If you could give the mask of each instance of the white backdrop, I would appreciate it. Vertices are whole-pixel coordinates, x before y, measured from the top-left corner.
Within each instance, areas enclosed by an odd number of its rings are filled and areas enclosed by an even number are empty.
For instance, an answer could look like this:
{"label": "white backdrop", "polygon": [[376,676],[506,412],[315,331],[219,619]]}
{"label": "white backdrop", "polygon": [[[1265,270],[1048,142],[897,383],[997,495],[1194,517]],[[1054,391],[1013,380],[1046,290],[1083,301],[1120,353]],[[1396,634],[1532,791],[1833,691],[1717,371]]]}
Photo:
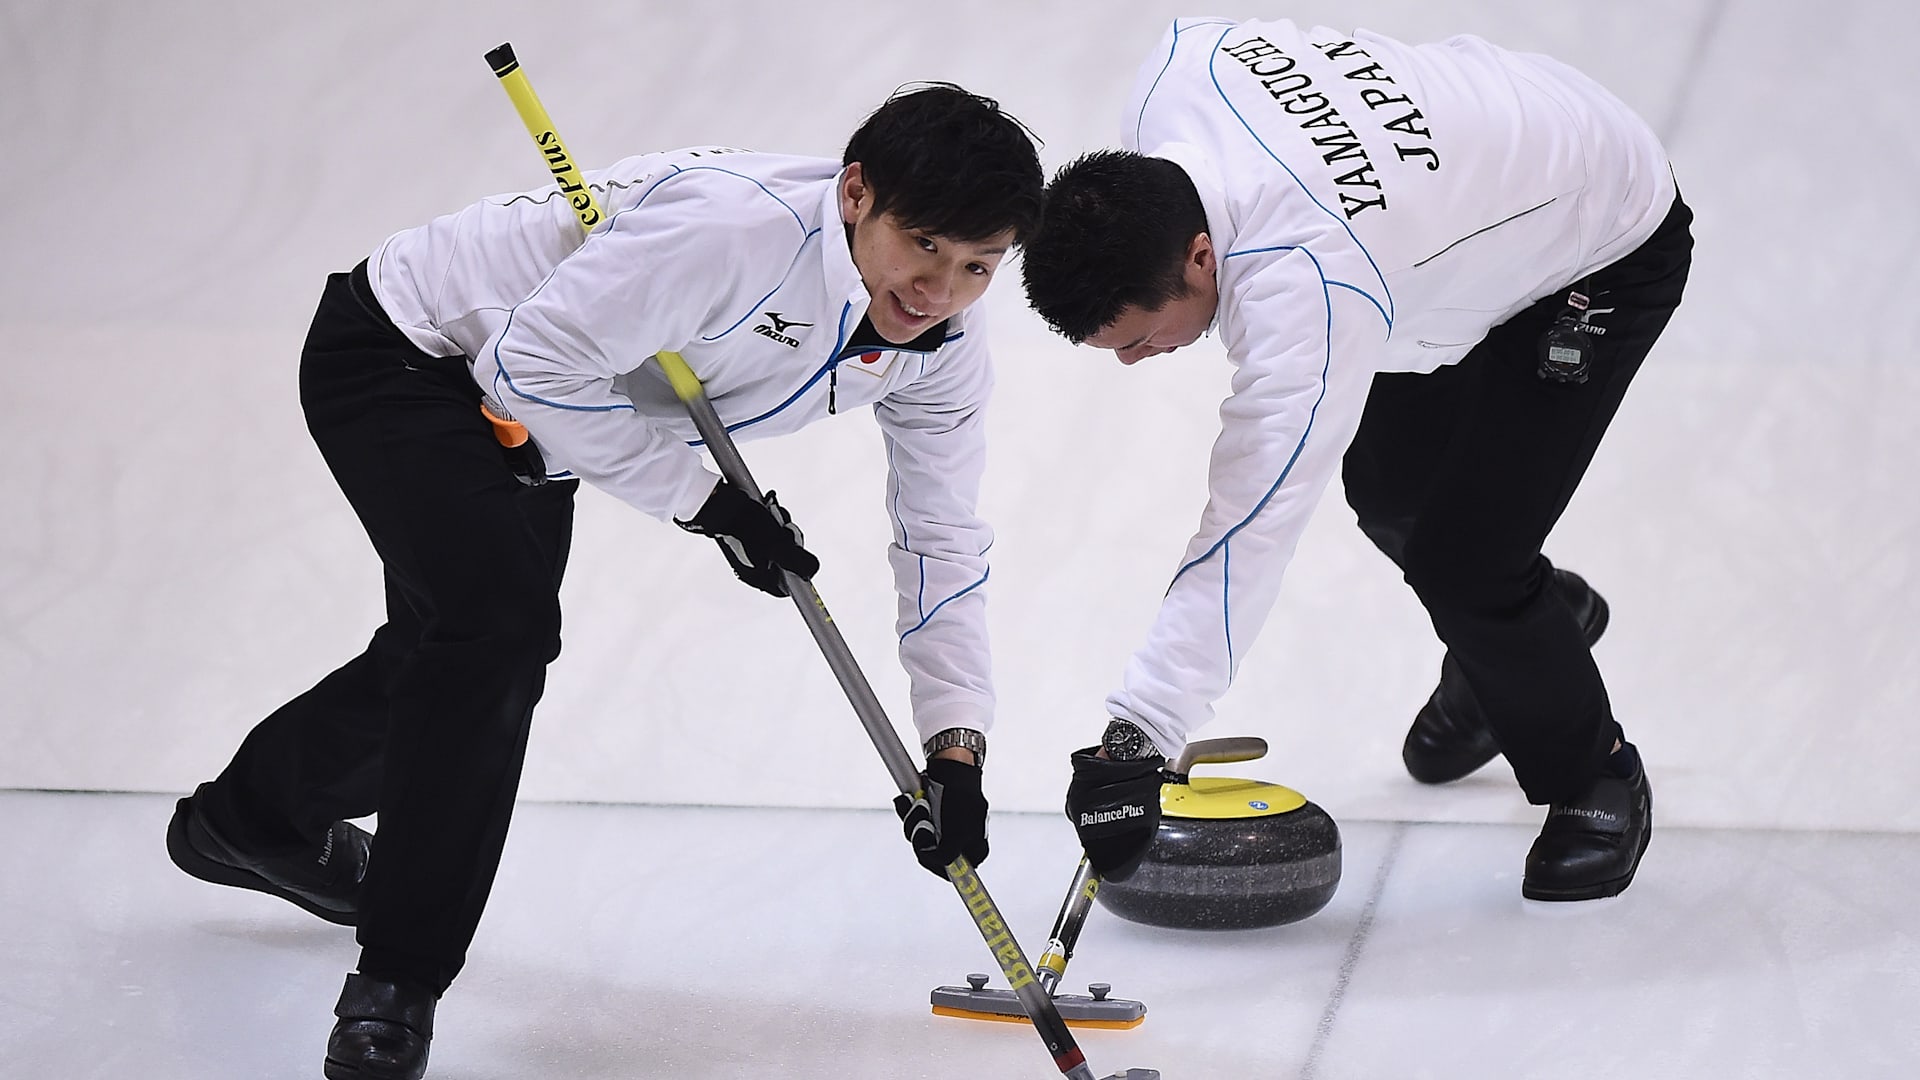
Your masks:
{"label": "white backdrop", "polygon": [[[1895,0],[1832,0],[1812,25],[1784,0],[1536,5],[1518,0],[1323,2],[1202,9],[1150,0],[1096,4],[580,3],[129,4],[11,0],[0,11],[0,51],[9,67],[0,209],[0,417],[6,437],[0,501],[0,786],[181,791],[216,772],[252,722],[356,652],[381,618],[378,564],[305,435],[294,389],[298,347],[325,273],[348,268],[389,232],[545,175],[481,54],[510,39],[577,156],[587,163],[700,141],[833,156],[862,115],[904,81],[944,77],[997,97],[1043,137],[1048,168],[1112,140],[1132,72],[1173,15],[1271,13],[1424,40],[1466,30],[1572,61],[1615,89],[1666,136],[1697,220],[1698,258],[1687,302],[1638,381],[1548,554],[1588,575],[1614,603],[1614,625],[1598,651],[1620,716],[1649,758],[1665,824],[1915,829],[1920,767],[1915,498],[1920,213],[1913,204],[1920,75],[1886,50],[1920,38],[1920,14]],[[1205,344],[1124,372],[1105,354],[1067,347],[1024,311],[1012,265],[991,292],[1000,380],[985,506],[998,528],[991,601],[1001,703],[988,791],[1000,809],[1053,810],[1070,749],[1096,737],[1105,695],[1147,623],[1197,515],[1225,361]],[[565,598],[566,646],[537,717],[524,798],[870,807],[891,794],[885,774],[790,607],[734,585],[710,544],[585,492]],[[1241,772],[1296,785],[1342,818],[1535,821],[1501,766],[1449,790],[1420,789],[1400,773],[1398,740],[1436,673],[1440,648],[1392,567],[1360,537],[1336,489],[1304,542],[1275,616],[1206,735],[1262,734],[1276,754]],[[778,488],[827,565],[817,583],[889,708],[904,711],[904,681],[894,661],[879,437],[864,413],[745,450],[764,485]]]}

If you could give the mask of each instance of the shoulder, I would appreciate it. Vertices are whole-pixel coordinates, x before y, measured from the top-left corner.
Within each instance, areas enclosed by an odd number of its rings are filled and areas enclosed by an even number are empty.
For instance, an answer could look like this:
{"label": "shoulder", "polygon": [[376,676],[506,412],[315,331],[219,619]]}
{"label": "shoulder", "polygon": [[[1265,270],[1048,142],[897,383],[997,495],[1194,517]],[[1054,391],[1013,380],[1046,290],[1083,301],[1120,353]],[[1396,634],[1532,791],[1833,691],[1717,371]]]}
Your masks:
{"label": "shoulder", "polygon": [[626,191],[604,231],[604,241],[629,250],[634,261],[671,274],[689,275],[702,280],[718,277],[742,289],[782,281],[801,251],[819,233],[819,219],[838,167],[828,160],[695,148],[655,156],[643,182]]}
{"label": "shoulder", "polygon": [[613,215],[613,226],[642,227],[668,222],[678,226],[698,228],[714,237],[762,235],[772,240],[783,235],[798,243],[817,228],[822,206],[839,167],[828,159],[786,156],[713,148],[691,148],[655,155],[645,183],[624,200],[625,205]]}

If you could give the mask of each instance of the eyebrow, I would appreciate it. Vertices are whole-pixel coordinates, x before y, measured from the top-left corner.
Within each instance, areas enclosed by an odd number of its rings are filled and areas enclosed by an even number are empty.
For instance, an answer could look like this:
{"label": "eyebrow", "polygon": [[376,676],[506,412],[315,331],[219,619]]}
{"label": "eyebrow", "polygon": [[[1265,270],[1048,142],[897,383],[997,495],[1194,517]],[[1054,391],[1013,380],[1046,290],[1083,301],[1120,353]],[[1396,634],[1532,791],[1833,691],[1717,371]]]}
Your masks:
{"label": "eyebrow", "polygon": [[[906,228],[905,231],[919,234],[940,243],[966,244],[972,242],[953,238],[928,230],[922,229]],[[999,246],[983,248],[977,253],[982,256],[1002,256],[1010,251],[1012,245],[1005,244]]]}

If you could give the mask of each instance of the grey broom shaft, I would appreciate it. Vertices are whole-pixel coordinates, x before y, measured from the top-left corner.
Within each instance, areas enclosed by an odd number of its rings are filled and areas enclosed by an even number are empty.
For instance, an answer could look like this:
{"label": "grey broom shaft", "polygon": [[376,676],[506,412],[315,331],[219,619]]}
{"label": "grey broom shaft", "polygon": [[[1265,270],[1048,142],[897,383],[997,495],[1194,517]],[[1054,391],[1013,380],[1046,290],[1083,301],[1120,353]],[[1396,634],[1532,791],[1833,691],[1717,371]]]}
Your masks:
{"label": "grey broom shaft", "polygon": [[[811,583],[790,571],[783,571],[786,587],[902,794],[912,796],[921,793],[919,773]],[[1069,1080],[1094,1080],[1052,999],[1050,990],[1036,978],[1015,991],[1030,1019]],[[705,393],[698,393],[682,399],[715,462],[728,481],[757,500],[764,496]],[[986,909],[998,911],[976,874],[972,882]]]}

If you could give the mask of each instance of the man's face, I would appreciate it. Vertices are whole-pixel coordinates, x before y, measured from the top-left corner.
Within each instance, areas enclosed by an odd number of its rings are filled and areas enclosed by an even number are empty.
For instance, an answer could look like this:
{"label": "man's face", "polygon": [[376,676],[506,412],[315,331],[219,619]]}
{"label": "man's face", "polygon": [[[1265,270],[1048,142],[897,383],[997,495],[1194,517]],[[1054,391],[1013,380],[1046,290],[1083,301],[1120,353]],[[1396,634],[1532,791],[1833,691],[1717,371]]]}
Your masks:
{"label": "man's face", "polygon": [[843,175],[839,195],[842,218],[852,228],[851,257],[871,298],[869,317],[879,335],[895,345],[908,343],[934,325],[966,308],[983,294],[1014,240],[1011,228],[985,241],[961,241],[904,228],[891,213],[873,213],[873,193],[864,180],[859,163],[852,163]]}
{"label": "man's face", "polygon": [[1215,276],[1215,260],[1209,237],[1203,233],[1194,238],[1182,267],[1188,294],[1151,311],[1135,305],[1126,306],[1113,321],[1085,339],[1085,343],[1113,351],[1122,364],[1127,365],[1192,344],[1211,327],[1219,301],[1218,286]]}

